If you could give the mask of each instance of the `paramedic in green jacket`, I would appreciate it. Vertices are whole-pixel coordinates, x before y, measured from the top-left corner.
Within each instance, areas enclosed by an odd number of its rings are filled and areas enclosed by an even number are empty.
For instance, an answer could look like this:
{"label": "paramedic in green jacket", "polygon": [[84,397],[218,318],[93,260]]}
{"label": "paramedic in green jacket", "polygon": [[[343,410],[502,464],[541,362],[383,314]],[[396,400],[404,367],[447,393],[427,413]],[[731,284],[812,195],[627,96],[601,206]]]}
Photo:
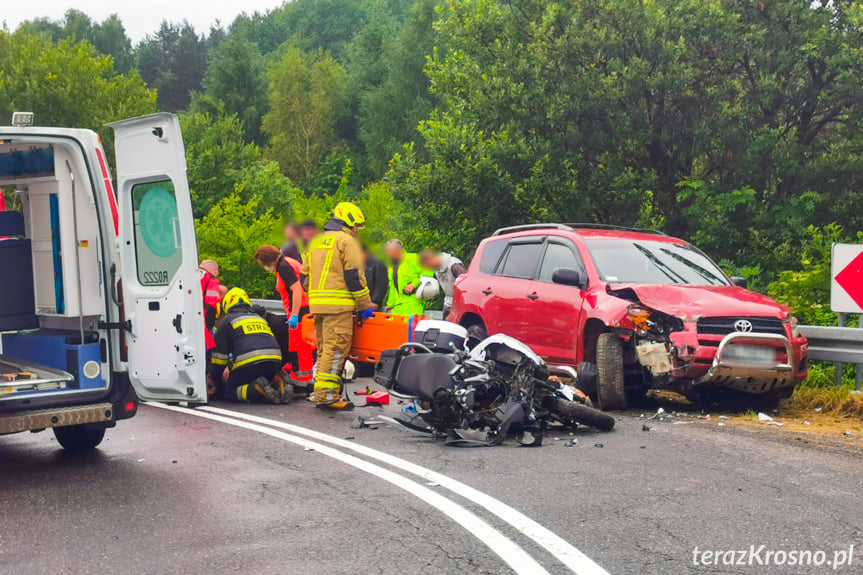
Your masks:
{"label": "paramedic in green jacket", "polygon": [[398,315],[406,315],[423,314],[425,302],[416,297],[416,290],[418,286],[420,277],[432,275],[429,271],[422,268],[420,264],[418,254],[407,252],[404,248],[403,243],[397,239],[390,239],[386,245],[386,253],[388,261],[388,278],[389,286],[386,306],[389,312]]}

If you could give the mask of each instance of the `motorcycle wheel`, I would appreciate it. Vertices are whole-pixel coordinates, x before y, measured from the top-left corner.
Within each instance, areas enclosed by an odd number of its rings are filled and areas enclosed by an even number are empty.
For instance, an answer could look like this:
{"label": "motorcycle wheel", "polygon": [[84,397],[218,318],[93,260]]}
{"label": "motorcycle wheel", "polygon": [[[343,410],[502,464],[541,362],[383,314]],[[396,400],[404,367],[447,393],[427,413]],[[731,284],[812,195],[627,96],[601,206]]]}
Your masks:
{"label": "motorcycle wheel", "polygon": [[612,416],[591,407],[564,399],[555,397],[548,397],[543,400],[543,406],[551,412],[563,418],[570,419],[582,424],[604,431],[608,431],[612,430],[615,424],[615,420]]}

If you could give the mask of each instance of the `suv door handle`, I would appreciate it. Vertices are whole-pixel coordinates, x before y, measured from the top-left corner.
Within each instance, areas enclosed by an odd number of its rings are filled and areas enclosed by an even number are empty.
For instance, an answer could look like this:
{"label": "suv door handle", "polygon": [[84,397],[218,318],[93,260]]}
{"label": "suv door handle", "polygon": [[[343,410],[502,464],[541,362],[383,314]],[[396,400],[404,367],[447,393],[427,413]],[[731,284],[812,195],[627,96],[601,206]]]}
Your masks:
{"label": "suv door handle", "polygon": [[492,290],[489,288],[485,288],[487,289],[483,289],[482,292],[483,294],[488,295],[492,294]]}
{"label": "suv door handle", "polygon": [[535,300],[539,299],[539,295],[535,293],[530,293],[532,294],[528,294],[527,297],[528,299]]}

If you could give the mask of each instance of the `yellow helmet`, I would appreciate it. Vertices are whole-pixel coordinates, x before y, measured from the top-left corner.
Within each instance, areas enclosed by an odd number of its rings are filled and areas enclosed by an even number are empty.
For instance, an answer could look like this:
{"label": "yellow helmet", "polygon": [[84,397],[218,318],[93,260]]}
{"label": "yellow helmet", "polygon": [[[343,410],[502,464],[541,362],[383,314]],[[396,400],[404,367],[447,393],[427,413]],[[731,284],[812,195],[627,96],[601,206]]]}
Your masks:
{"label": "yellow helmet", "polygon": [[345,223],[348,227],[352,227],[356,226],[360,227],[364,227],[365,223],[365,217],[361,209],[351,202],[340,202],[335,207],[333,211],[333,217]]}
{"label": "yellow helmet", "polygon": [[251,306],[251,302],[246,292],[240,288],[233,288],[228,291],[223,299],[222,306],[223,313],[227,313],[231,308],[240,303],[244,303]]}

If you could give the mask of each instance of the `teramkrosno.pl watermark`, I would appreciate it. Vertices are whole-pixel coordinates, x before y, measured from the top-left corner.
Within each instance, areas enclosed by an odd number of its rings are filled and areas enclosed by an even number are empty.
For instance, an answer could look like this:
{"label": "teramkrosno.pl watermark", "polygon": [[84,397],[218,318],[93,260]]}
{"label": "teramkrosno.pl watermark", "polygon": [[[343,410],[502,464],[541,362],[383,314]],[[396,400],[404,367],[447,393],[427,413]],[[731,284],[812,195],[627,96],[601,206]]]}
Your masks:
{"label": "teramkrosno.pl watermark", "polygon": [[847,548],[830,551],[819,550],[777,549],[770,549],[765,545],[751,545],[748,549],[726,550],[705,549],[695,548],[692,555],[693,566],[728,566],[823,567],[835,570],[852,566],[854,562],[854,544]]}

